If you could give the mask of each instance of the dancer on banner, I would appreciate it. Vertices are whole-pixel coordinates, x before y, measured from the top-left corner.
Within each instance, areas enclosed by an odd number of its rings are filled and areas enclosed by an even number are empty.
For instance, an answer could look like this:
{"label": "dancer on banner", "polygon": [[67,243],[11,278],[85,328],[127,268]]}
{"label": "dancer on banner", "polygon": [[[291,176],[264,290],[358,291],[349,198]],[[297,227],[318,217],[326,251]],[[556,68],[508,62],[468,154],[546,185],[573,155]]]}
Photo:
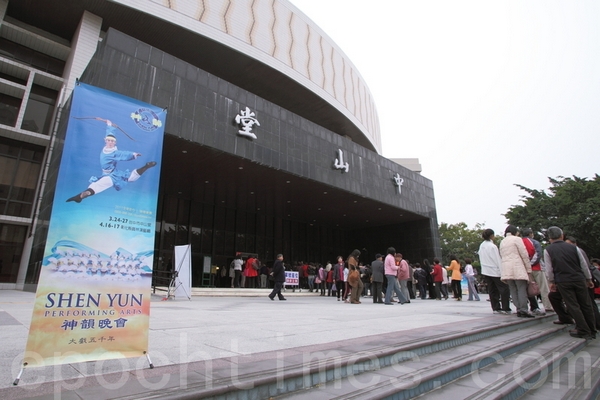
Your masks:
{"label": "dancer on banner", "polygon": [[127,133],[107,119],[96,117],[93,119],[105,122],[107,126],[104,140],[105,144],[100,154],[100,162],[102,170],[102,176],[99,178],[95,176],[90,178],[90,184],[86,190],[66,200],[68,202],[75,202],[79,203],[84,199],[112,187],[119,191],[129,182],[133,182],[139,179],[142,174],[157,164],[155,161],[147,162],[143,167],[136,169],[132,172],[128,170],[121,170],[117,169],[117,161],[129,161],[137,159],[142,154],[134,152],[118,150],[116,143],[115,129],[119,129],[128,137],[133,140]]}

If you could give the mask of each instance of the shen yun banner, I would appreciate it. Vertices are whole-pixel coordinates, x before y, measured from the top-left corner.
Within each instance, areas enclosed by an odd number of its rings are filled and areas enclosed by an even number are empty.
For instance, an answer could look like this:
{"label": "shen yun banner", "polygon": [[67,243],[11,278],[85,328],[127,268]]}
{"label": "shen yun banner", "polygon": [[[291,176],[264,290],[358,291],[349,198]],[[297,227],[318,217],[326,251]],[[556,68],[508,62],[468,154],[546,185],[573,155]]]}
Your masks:
{"label": "shen yun banner", "polygon": [[124,96],[85,84],[78,84],[74,91],[45,249],[24,361],[29,367],[106,359],[143,356],[147,352],[155,225],[161,159],[166,111]]}

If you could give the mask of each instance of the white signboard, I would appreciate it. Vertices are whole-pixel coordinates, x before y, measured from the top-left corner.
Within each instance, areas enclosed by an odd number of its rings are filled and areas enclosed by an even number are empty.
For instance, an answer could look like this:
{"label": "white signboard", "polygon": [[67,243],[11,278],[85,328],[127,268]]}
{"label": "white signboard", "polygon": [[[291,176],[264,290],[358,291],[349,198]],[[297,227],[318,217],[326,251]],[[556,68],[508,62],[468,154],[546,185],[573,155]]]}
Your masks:
{"label": "white signboard", "polygon": [[191,294],[191,245],[185,245],[175,246],[175,264],[174,264],[177,275],[174,281],[176,286],[174,294],[176,299],[190,298]]}

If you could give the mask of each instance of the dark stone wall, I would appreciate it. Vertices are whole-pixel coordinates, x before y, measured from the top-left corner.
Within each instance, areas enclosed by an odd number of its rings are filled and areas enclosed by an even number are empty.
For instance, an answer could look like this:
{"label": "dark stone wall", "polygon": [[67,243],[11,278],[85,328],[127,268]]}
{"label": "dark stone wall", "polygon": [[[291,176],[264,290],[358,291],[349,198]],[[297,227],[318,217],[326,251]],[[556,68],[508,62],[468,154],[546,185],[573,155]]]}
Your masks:
{"label": "dark stone wall", "polygon": [[[320,182],[385,203],[427,218],[435,214],[435,202],[432,182],[418,173],[413,172],[343,137],[219,78],[135,39],[110,29],[103,44],[81,81],[157,105],[167,107],[169,111],[166,128],[167,133],[247,159],[257,163]],[[238,128],[234,123],[235,115],[247,107],[255,112],[261,126],[252,128],[259,139],[251,141],[237,135]],[[350,163],[350,173],[343,174],[331,168],[339,148],[343,151],[345,160]],[[401,196],[391,180],[396,172],[404,179]]]}
{"label": "dark stone wall", "polygon": [[[364,256],[371,259],[376,252],[386,252],[381,246],[394,246],[410,260],[415,262],[441,255],[433,187],[430,180],[399,165],[343,137],[209,73],[115,30],[109,30],[105,39],[81,79],[84,82],[156,105],[168,108],[168,116],[165,130],[168,134],[246,159],[261,165],[318,182],[393,206],[400,212],[407,211],[423,218],[398,225],[345,231],[345,248],[366,248],[370,254]],[[261,125],[252,127],[259,139],[251,140],[237,135],[239,128],[235,123],[235,116],[247,106],[255,113]],[[343,151],[345,159],[350,165],[350,172],[345,174],[331,168],[339,148]],[[400,196],[391,178],[397,172],[404,180]],[[372,260],[362,258],[366,263]]]}

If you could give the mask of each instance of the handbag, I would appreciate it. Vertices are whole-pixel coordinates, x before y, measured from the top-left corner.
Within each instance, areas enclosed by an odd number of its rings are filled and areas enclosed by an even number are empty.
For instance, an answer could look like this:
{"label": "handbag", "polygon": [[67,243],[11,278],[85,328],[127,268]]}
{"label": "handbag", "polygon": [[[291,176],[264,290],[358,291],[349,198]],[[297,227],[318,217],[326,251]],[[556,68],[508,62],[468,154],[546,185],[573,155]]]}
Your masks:
{"label": "handbag", "polygon": [[527,295],[528,297],[532,297],[540,295],[540,290],[538,284],[533,280],[532,280],[528,282],[527,287]]}
{"label": "handbag", "polygon": [[334,282],[331,288],[331,291],[337,291],[337,288],[335,283]]}
{"label": "handbag", "polygon": [[321,283],[321,279],[318,277],[316,277],[314,281],[316,284],[320,284]]}

